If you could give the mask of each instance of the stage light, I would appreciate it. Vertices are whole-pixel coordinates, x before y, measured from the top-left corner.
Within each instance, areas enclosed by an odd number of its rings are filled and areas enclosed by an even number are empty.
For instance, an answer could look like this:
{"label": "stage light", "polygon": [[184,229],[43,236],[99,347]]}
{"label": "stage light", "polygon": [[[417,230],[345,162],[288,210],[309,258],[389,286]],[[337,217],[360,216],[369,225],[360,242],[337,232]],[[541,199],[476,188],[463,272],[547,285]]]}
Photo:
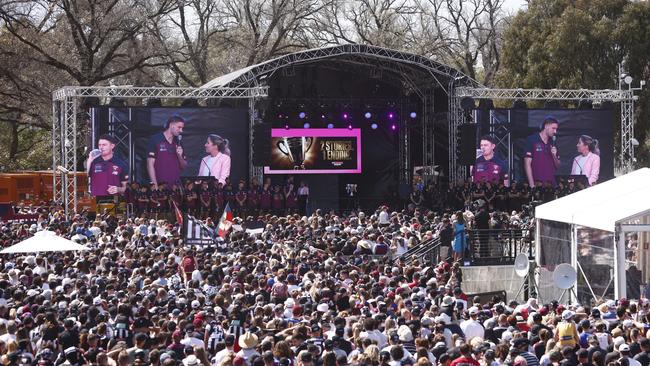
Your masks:
{"label": "stage light", "polygon": [[189,99],[184,99],[181,103],[181,107],[186,108],[194,108],[199,107],[199,104],[197,100],[193,98],[187,98]]}
{"label": "stage light", "polygon": [[309,129],[310,128],[310,124],[309,122],[305,122],[303,126],[305,129]]}
{"label": "stage light", "polygon": [[393,119],[395,116],[394,112],[389,112],[388,115],[388,119]]}
{"label": "stage light", "polygon": [[326,118],[325,114],[321,114],[321,119],[325,119]]}
{"label": "stage light", "polygon": [[347,120],[349,118],[349,114],[346,112],[344,113],[343,114],[343,119]]}
{"label": "stage light", "polygon": [[525,100],[520,99],[516,99],[513,103],[512,108],[515,109],[527,109],[527,104]]}
{"label": "stage light", "polygon": [[560,103],[558,100],[548,99],[550,100],[546,100],[544,104],[544,109],[559,109],[561,108]]}
{"label": "stage light", "polygon": [[392,124],[391,126],[391,130],[395,131],[397,127],[395,124]]}
{"label": "stage light", "polygon": [[577,108],[580,109],[586,110],[594,108],[593,107],[593,103],[591,100],[587,99],[583,99],[579,101],[578,106]]}
{"label": "stage light", "polygon": [[417,117],[417,113],[414,111],[412,112],[410,112],[410,118],[415,119]]}
{"label": "stage light", "polygon": [[289,124],[285,124],[284,128],[287,130],[289,130],[290,129]]}
{"label": "stage light", "polygon": [[366,119],[370,119],[372,116],[373,115],[369,112],[365,112],[364,116]]}
{"label": "stage light", "polygon": [[335,126],[331,123],[330,122],[327,126],[328,129],[333,129],[334,127]]}
{"label": "stage light", "polygon": [[462,109],[466,110],[470,110],[475,108],[475,103],[472,97],[463,97],[461,100],[460,105]]}
{"label": "stage light", "polygon": [[372,123],[371,126],[372,129],[375,130],[379,127],[378,126],[377,123]]}
{"label": "stage light", "polygon": [[122,107],[126,107],[126,101],[122,99],[118,98],[111,98],[110,102],[109,103],[109,107],[118,107],[116,108]]}
{"label": "stage light", "polygon": [[350,131],[353,127],[352,124],[348,124],[348,128]]}
{"label": "stage light", "polygon": [[488,111],[494,109],[494,105],[492,100],[490,99],[482,99],[479,101],[479,105],[478,108],[483,111]]}
{"label": "stage light", "polygon": [[306,117],[306,113],[301,111],[298,115],[298,116],[300,119],[304,119]]}
{"label": "stage light", "polygon": [[284,117],[282,113],[279,113],[277,117],[279,119],[283,119]]}

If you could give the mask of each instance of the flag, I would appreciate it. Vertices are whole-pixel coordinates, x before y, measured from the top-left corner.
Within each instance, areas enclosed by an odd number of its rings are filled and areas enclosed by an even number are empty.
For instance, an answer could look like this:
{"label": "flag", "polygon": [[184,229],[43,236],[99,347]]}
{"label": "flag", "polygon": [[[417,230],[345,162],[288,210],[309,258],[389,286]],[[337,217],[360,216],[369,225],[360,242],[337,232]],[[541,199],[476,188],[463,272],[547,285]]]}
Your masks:
{"label": "flag", "polygon": [[233,215],[232,211],[229,206],[229,203],[227,203],[218,225],[218,234],[221,238],[225,238],[227,232],[231,229],[232,225]]}
{"label": "flag", "polygon": [[195,245],[207,245],[215,243],[215,231],[206,225],[200,220],[198,220],[191,215],[187,215],[185,222],[185,225],[183,235],[186,244]]}
{"label": "flag", "polygon": [[183,216],[176,203],[172,200],[173,206],[174,206],[174,210],[177,222],[182,228],[183,224]]}

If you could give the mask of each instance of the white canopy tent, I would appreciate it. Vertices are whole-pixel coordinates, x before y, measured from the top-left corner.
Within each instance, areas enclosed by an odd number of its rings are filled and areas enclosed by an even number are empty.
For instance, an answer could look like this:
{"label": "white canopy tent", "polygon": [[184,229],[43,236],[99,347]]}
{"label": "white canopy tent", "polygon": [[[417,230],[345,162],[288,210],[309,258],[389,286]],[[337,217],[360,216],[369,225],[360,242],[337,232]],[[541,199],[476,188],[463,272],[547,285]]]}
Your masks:
{"label": "white canopy tent", "polygon": [[[541,268],[551,269],[561,263],[553,263],[552,259],[567,260],[568,255],[557,255],[559,247],[559,253],[566,248],[565,244],[569,244],[571,264],[578,273],[583,275],[593,297],[598,298],[591,286],[589,276],[585,270],[585,263],[593,264],[593,273],[606,268],[608,257],[613,254],[613,272],[614,294],[615,298],[626,297],[625,239],[628,232],[650,232],[648,217],[650,213],[650,168],[643,168],[633,172],[539,206],[535,208],[537,264]],[[555,223],[544,224],[548,222],[563,223],[566,229],[563,234],[561,227],[556,225],[555,229],[547,229]],[[545,251],[555,251],[554,255],[543,255]],[[556,235],[547,235],[555,230]],[[553,248],[551,242],[558,246]],[[580,229],[582,236],[578,235]]]}
{"label": "white canopy tent", "polygon": [[34,236],[7,248],[3,249],[0,254],[31,253],[48,252],[79,251],[89,250],[89,248],[85,246],[56,235],[53,231],[39,231]]}

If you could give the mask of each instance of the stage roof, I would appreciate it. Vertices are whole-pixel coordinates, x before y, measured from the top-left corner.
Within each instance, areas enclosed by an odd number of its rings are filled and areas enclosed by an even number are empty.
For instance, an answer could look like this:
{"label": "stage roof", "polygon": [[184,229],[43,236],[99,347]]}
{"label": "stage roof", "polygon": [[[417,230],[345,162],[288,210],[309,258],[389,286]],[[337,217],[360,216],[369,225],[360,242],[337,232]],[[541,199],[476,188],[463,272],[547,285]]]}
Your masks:
{"label": "stage roof", "polygon": [[596,185],[575,193],[539,206],[535,210],[535,217],[544,220],[549,220],[589,227],[614,232],[617,223],[639,216],[650,211],[650,168],[643,168],[627,174]]}
{"label": "stage roof", "polygon": [[327,63],[331,66],[336,62],[337,67],[350,67],[350,65],[360,65],[372,67],[386,74],[395,74],[404,79],[405,83],[436,85],[445,90],[449,89],[450,80],[458,85],[471,86],[480,86],[478,82],[468,77],[459,70],[423,56],[375,46],[355,44],[342,45],[306,50],[289,54],[240,69],[216,78],[200,87],[204,88],[227,87],[241,87],[256,86],[263,78],[272,76],[276,71],[282,68],[318,62]]}

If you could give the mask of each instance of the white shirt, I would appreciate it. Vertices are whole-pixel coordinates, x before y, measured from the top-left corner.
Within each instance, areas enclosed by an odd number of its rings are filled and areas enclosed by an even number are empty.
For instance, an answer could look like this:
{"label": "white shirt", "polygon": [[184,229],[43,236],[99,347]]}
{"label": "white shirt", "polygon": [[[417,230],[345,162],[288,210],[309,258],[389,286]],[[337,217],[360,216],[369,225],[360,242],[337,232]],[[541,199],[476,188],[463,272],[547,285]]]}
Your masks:
{"label": "white shirt", "polygon": [[630,357],[623,357],[628,360],[628,362],[629,366],[641,366],[641,363],[638,361]]}
{"label": "white shirt", "polygon": [[219,365],[223,360],[227,356],[231,353],[234,353],[233,349],[230,349],[226,348],[216,353],[214,357],[212,359],[212,365]]}
{"label": "white shirt", "polygon": [[387,211],[383,210],[379,213],[379,215],[378,220],[379,224],[389,224],[389,215]]}
{"label": "white shirt", "polygon": [[231,162],[231,157],[223,153],[219,153],[215,156],[208,155],[201,160],[198,176],[212,176],[216,178],[219,183],[225,184],[225,179],[230,176]]}
{"label": "white shirt", "polygon": [[365,331],[360,334],[361,339],[366,338],[368,338],[376,342],[378,346],[380,349],[384,348],[387,344],[387,337],[383,334],[377,330],[374,330],[369,332],[365,332]]}
{"label": "white shirt", "polygon": [[484,338],[484,329],[482,325],[477,321],[473,319],[469,319],[460,323],[460,327],[465,335],[465,339],[469,341],[471,338],[477,337]]}

